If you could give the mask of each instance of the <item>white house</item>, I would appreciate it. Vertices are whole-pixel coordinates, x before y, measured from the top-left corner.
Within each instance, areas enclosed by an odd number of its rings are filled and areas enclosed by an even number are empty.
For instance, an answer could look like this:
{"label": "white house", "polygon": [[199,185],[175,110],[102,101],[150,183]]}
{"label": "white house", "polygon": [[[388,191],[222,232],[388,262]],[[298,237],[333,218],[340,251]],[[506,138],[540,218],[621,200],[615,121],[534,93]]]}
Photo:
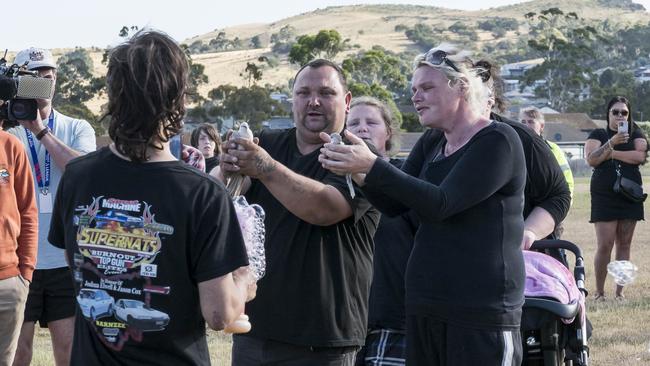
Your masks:
{"label": "white house", "polygon": [[534,67],[539,65],[544,62],[544,58],[537,58],[539,59],[534,59],[522,61],[516,63],[506,64],[501,67],[501,75],[504,79],[511,78],[523,77],[526,72]]}
{"label": "white house", "polygon": [[650,81],[650,67],[645,66],[647,67],[643,67],[637,68],[634,72],[634,76],[635,80],[637,83],[641,83]]}

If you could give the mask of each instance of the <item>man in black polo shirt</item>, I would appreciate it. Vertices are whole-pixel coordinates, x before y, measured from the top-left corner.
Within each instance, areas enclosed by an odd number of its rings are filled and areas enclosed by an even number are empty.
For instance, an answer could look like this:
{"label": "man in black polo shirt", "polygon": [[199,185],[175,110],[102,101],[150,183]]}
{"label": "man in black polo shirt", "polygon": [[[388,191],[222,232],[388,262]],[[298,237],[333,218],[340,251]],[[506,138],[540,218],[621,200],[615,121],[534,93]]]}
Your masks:
{"label": "man in black polo shirt", "polygon": [[367,305],[372,269],[372,239],[380,216],[356,187],[354,199],[350,194],[344,178],[323,169],[317,159],[323,142],[319,137],[320,132],[332,133],[342,131],[351,98],[341,69],[330,61],[316,60],[307,64],[297,73],[293,90],[293,113],[296,127],[287,131],[264,133],[259,136],[258,144],[239,138],[227,144],[221,166],[224,171],[237,172],[250,177],[246,197],[249,202],[260,204],[266,212],[266,237],[267,275],[258,282],[257,298],[248,305],[246,310],[252,325],[252,332],[234,338],[233,365],[281,364],[286,365],[353,365],[356,350],[364,344],[367,322]]}

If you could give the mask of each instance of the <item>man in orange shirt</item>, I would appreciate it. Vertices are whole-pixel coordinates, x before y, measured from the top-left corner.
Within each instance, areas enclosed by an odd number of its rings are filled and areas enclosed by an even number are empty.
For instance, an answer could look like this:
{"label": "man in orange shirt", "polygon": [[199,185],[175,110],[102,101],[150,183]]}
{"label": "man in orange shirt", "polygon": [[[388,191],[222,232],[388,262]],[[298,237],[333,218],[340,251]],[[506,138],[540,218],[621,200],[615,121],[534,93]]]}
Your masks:
{"label": "man in orange shirt", "polygon": [[15,354],[19,334],[23,320],[25,303],[36,262],[38,230],[38,215],[35,198],[35,190],[30,165],[23,146],[17,138],[0,130],[0,325],[0,365],[11,365]]}

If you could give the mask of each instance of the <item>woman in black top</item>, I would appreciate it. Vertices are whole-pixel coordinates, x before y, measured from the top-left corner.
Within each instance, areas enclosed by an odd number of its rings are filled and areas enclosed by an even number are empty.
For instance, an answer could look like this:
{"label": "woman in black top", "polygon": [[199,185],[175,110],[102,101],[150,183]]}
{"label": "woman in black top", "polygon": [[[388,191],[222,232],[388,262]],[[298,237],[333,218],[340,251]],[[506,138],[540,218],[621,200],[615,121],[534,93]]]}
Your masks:
{"label": "woman in black top", "polygon": [[[588,164],[594,168],[590,186],[591,198],[591,221],[595,224],[598,247],[594,261],[596,281],[596,300],[605,300],[604,286],[607,274],[607,265],[610,261],[612,248],[616,245],[616,260],[629,260],[632,239],[637,220],[644,220],[643,203],[630,201],[612,190],[616,179],[616,169],[619,165],[622,176],[642,184],[639,165],[645,162],[648,148],[647,140],[636,124],[632,122],[630,102],[624,97],[618,96],[610,100],[607,107],[607,125],[605,129],[595,129],[589,136],[584,147]],[[624,299],[621,286],[616,287],[616,298],[620,300]]]}
{"label": "woman in black top", "polygon": [[202,153],[205,159],[205,172],[209,174],[214,167],[218,166],[219,162],[219,156],[221,153],[221,139],[217,131],[212,124],[204,123],[192,131],[190,144]]}
{"label": "woman in black top", "polygon": [[416,57],[412,82],[413,102],[423,126],[442,130],[445,134],[435,134],[430,129],[419,139],[401,170],[372,154],[362,141],[349,132],[345,135],[354,145],[325,145],[319,158],[323,166],[339,174],[351,173],[371,202],[385,214],[392,216],[413,210],[420,223],[406,271],[407,365],[519,365],[521,361],[521,346],[519,330],[525,276],[521,246],[523,234],[523,194],[526,176],[522,146],[514,130],[505,124],[494,122],[482,116],[487,100],[487,89],[476,72],[465,65],[468,53],[458,51],[447,44]]}
{"label": "woman in black top", "polygon": [[502,115],[507,109],[507,102],[504,96],[504,83],[499,75],[500,69],[496,64],[484,59],[478,61],[473,65],[480,70],[480,75],[484,83],[491,90],[491,96],[488,100],[488,107],[485,111],[490,119],[508,124],[518,135],[523,147],[527,174],[527,179],[524,194],[524,238],[521,246],[527,250],[534,241],[548,238],[553,239],[558,239],[561,232],[561,224],[570,209],[571,199],[571,193],[563,172],[550,148],[542,137],[521,123],[507,118]]}

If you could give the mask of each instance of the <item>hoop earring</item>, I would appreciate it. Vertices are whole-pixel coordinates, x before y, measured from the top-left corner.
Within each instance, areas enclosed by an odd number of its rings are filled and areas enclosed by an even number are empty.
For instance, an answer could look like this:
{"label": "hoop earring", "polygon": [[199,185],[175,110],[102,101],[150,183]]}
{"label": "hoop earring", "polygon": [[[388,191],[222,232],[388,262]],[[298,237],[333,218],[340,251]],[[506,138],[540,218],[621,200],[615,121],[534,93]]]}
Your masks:
{"label": "hoop earring", "polygon": [[453,89],[453,87],[451,83],[452,83],[452,81],[450,78],[448,81],[448,87],[451,89]]}

